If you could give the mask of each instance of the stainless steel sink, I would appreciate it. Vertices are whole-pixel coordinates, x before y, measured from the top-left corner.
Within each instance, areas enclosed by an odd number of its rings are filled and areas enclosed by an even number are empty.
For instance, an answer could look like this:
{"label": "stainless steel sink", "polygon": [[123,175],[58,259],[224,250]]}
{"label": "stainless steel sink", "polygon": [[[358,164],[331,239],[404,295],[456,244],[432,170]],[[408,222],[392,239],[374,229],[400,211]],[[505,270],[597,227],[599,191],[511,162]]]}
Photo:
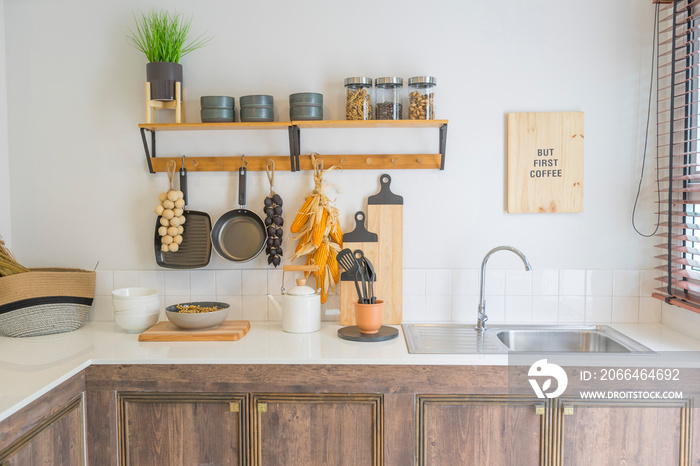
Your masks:
{"label": "stainless steel sink", "polygon": [[560,326],[504,325],[491,327],[482,332],[477,332],[471,324],[402,324],[409,352],[418,354],[435,353],[450,354],[491,353],[495,354],[512,352],[521,353],[531,352],[544,353],[654,353],[651,349],[608,326]]}

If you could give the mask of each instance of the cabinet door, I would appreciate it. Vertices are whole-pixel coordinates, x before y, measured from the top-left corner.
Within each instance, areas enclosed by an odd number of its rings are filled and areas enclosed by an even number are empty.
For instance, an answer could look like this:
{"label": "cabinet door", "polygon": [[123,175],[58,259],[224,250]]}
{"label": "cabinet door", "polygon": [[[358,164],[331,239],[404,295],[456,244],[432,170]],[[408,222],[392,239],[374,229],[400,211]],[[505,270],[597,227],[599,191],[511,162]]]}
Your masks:
{"label": "cabinet door", "polygon": [[119,452],[121,465],[141,466],[202,465],[226,465],[245,464],[246,395],[218,394],[129,393],[120,393],[118,397],[119,425]]}
{"label": "cabinet door", "polygon": [[85,464],[85,453],[83,421],[83,403],[81,397],[37,426],[0,454],[0,465],[5,466],[45,465],[60,466],[73,466]]}
{"label": "cabinet door", "polygon": [[532,397],[467,395],[417,395],[417,446],[418,465],[486,465],[519,466],[548,464],[549,458],[548,449],[551,427],[550,404]]}
{"label": "cabinet door", "polygon": [[253,394],[252,401],[251,464],[260,466],[285,465],[296,465],[313,466],[318,465],[349,466],[382,465],[382,416],[383,400],[382,395],[304,394]]}
{"label": "cabinet door", "polygon": [[688,465],[690,460],[690,402],[686,400],[678,400],[666,402],[642,402],[570,401],[561,398],[556,405],[555,421],[561,426],[560,454],[556,455],[559,461],[554,463],[568,466],[611,465],[625,464],[641,466],[674,465]]}

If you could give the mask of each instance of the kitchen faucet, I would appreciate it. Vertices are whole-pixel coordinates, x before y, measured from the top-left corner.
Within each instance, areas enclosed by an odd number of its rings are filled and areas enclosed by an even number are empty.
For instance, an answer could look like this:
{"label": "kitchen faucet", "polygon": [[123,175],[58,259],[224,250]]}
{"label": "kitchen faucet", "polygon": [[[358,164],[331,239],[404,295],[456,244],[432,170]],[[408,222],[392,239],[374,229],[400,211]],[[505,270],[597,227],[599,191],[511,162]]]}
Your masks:
{"label": "kitchen faucet", "polygon": [[480,295],[477,324],[474,328],[480,332],[486,329],[486,322],[488,318],[485,311],[486,310],[485,289],[485,267],[487,262],[491,255],[498,251],[505,250],[510,251],[518,255],[525,265],[525,270],[529,272],[532,268],[528,260],[520,250],[510,246],[500,246],[493,249],[486,254],[481,264],[480,287]]}

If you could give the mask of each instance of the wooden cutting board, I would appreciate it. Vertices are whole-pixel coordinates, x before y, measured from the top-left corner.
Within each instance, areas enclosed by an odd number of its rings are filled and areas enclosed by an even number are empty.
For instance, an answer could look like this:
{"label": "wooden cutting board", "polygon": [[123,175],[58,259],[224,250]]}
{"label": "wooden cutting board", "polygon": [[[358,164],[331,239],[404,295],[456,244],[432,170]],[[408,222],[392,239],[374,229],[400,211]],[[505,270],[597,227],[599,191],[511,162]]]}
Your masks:
{"label": "wooden cutting board", "polygon": [[[348,248],[352,250],[361,249],[366,257],[374,264],[378,256],[378,238],[377,234],[367,230],[365,226],[366,215],[362,210],[355,213],[355,229],[351,232],[343,234],[343,247]],[[341,325],[356,325],[354,307],[353,302],[357,301],[358,297],[354,282],[354,277],[342,271],[340,278],[340,321]],[[377,288],[375,283],[374,292],[378,297]]]}
{"label": "wooden cutting board", "polygon": [[183,341],[235,341],[240,339],[247,334],[250,328],[250,321],[226,321],[214,328],[198,330],[188,330],[182,329],[167,321],[162,321],[152,327],[139,335],[139,341],[158,341],[162,342]]}
{"label": "wooden cutting board", "polygon": [[390,188],[391,178],[388,174],[382,174],[380,178],[380,192],[368,198],[368,210],[367,217],[369,230],[378,233],[378,254],[373,263],[377,277],[375,285],[375,293],[378,299],[384,299],[383,324],[398,325],[402,323],[402,304],[403,290],[402,286],[403,270],[403,197],[392,193]]}

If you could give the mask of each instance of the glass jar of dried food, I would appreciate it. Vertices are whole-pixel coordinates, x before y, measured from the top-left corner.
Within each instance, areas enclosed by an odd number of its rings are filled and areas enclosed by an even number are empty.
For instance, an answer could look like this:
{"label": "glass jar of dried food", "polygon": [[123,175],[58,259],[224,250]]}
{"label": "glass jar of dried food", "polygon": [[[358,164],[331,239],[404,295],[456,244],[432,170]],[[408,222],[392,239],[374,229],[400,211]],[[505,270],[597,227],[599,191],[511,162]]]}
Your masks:
{"label": "glass jar of dried food", "polygon": [[402,118],[402,101],[403,79],[399,77],[383,77],[375,79],[376,102],[375,107],[375,118],[378,120],[397,120]]}
{"label": "glass jar of dried food", "polygon": [[372,119],[372,79],[365,77],[351,77],[345,79],[346,97],[346,120],[368,120]]}
{"label": "glass jar of dried food", "polygon": [[435,119],[435,101],[434,103],[436,80],[433,76],[417,76],[408,79],[409,92],[409,119]]}

